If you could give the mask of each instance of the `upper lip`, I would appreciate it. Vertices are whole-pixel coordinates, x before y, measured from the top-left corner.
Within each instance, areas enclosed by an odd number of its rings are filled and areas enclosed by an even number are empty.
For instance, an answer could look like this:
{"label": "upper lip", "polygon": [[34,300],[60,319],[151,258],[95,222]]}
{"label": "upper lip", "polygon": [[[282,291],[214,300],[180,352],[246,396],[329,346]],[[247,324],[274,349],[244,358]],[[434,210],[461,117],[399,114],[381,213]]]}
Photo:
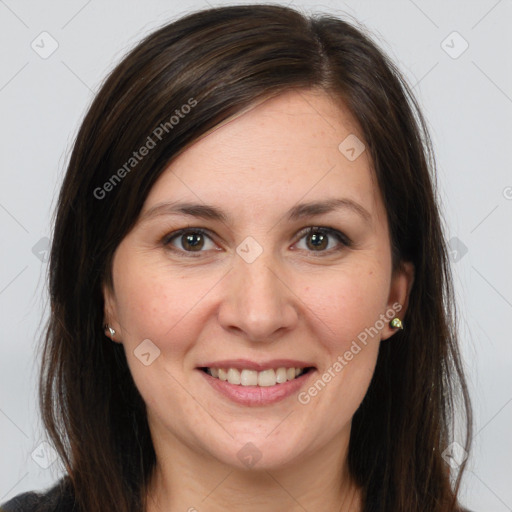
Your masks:
{"label": "upper lip", "polygon": [[198,366],[200,368],[219,368],[226,369],[230,368],[241,369],[248,369],[257,371],[261,371],[269,369],[276,369],[281,367],[290,368],[301,368],[314,367],[314,365],[309,362],[289,359],[276,359],[263,362],[257,362],[244,359],[232,359],[228,360],[224,360],[211,362],[206,362]]}

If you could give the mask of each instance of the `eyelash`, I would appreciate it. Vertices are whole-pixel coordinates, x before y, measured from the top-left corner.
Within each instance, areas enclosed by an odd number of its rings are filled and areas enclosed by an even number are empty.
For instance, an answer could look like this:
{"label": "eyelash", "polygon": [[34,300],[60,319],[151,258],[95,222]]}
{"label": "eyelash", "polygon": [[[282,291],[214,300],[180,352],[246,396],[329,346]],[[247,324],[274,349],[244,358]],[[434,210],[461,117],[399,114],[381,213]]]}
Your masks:
{"label": "eyelash", "polygon": [[[298,238],[298,241],[302,240],[305,236],[313,234],[319,234],[331,236],[337,239],[341,246],[333,249],[318,251],[307,251],[314,254],[314,257],[320,257],[331,254],[352,246],[352,241],[343,233],[333,228],[320,226],[316,227],[311,226],[303,229],[297,234]],[[186,257],[200,257],[204,251],[188,251],[176,248],[171,245],[171,242],[181,236],[188,234],[199,234],[208,238],[213,241],[209,231],[202,228],[184,228],[171,233],[164,236],[161,242],[167,248]]]}

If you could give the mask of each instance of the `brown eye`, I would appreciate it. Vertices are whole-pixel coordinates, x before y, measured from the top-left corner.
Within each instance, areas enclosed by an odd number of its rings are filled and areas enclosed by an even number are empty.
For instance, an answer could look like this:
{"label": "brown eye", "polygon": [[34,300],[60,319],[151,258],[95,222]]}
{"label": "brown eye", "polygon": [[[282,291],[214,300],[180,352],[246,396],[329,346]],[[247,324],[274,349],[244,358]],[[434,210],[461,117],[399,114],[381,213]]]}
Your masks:
{"label": "brown eye", "polygon": [[351,240],[339,231],[332,228],[316,227],[308,227],[300,233],[301,237],[300,241],[305,240],[306,250],[310,252],[329,253],[351,246]]}
{"label": "brown eye", "polygon": [[181,235],[181,240],[182,246],[185,250],[200,251],[204,245],[204,239],[202,234],[198,233],[191,233],[189,234]]}
{"label": "brown eye", "polygon": [[314,250],[321,250],[325,249],[328,245],[328,236],[323,233],[309,233],[306,239],[310,241],[307,243],[308,247]]}
{"label": "brown eye", "polygon": [[215,249],[215,246],[210,236],[206,232],[199,228],[193,228],[195,229],[180,230],[166,236],[163,240],[163,245],[170,248],[174,251],[184,253],[200,253],[210,249]]}

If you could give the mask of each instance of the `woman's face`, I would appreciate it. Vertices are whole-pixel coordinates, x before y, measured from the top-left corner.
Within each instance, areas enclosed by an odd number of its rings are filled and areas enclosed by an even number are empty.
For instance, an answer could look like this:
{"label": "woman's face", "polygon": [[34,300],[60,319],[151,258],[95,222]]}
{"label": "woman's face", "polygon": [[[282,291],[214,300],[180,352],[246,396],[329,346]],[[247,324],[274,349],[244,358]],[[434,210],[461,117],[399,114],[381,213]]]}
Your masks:
{"label": "woman's face", "polygon": [[[366,392],[373,374],[381,341],[394,333],[388,324],[394,312],[404,306],[398,316],[403,317],[412,276],[409,265],[393,274],[386,213],[357,124],[346,110],[341,110],[324,93],[290,92],[264,102],[215,129],[184,152],[165,170],[148,195],[137,224],[118,246],[113,260],[113,290],[105,288],[106,320],[116,331],[114,340],[123,344],[132,376],[146,404],[155,447],[168,446],[237,467],[282,468],[316,454],[341,454],[348,444],[351,420]],[[305,373],[295,379],[296,368],[311,368]]]}

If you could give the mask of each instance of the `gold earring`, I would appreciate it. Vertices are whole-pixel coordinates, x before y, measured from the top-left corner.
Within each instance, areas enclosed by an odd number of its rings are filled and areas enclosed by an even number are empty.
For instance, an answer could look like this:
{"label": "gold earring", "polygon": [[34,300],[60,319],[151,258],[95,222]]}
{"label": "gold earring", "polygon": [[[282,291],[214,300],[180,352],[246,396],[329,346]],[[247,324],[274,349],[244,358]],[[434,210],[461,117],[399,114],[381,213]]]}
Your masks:
{"label": "gold earring", "polygon": [[109,332],[110,338],[113,339],[113,337],[116,333],[116,331],[111,327],[107,324],[105,324],[104,329],[104,330]]}
{"label": "gold earring", "polygon": [[404,328],[401,320],[397,317],[396,317],[392,319],[389,324],[391,328],[403,330]]}

